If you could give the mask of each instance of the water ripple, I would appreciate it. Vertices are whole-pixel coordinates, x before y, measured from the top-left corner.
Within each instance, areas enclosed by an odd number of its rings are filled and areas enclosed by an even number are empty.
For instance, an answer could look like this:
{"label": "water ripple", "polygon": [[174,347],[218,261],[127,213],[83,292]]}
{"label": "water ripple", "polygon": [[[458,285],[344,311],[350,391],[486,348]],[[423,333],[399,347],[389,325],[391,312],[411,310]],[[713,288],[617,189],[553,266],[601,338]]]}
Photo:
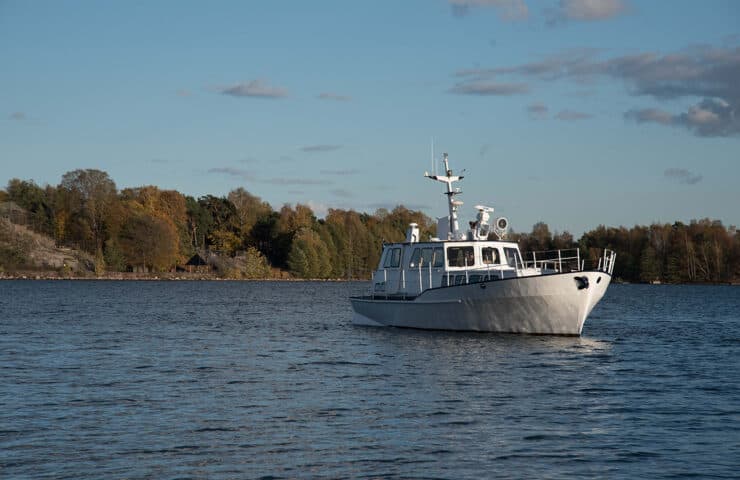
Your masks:
{"label": "water ripple", "polygon": [[352,327],[347,295],[364,293],[366,284],[224,282],[28,282],[0,281],[0,373],[0,470],[3,478],[456,478],[735,478],[740,466],[740,289],[729,287],[613,286],[587,323],[582,338],[453,333]]}

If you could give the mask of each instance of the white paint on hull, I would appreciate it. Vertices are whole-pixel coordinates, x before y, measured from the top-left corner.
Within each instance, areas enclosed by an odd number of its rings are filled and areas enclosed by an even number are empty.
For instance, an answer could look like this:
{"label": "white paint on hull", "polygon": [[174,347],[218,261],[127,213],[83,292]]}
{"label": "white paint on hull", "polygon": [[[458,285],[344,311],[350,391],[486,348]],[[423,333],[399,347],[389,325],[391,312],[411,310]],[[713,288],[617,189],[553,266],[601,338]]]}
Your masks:
{"label": "white paint on hull", "polygon": [[[605,292],[612,277],[604,272],[597,271],[523,277],[428,290],[413,300],[389,300],[362,298],[351,298],[355,314],[353,322],[357,324],[391,326],[426,329],[568,335],[580,335],[586,318]],[[586,276],[590,287],[579,290],[575,278]]]}

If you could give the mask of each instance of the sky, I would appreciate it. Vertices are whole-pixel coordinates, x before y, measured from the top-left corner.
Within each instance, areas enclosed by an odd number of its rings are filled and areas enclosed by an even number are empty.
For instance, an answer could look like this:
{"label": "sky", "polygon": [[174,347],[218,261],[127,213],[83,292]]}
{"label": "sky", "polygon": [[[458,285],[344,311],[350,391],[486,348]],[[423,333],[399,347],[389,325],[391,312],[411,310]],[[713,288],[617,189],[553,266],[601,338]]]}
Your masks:
{"label": "sky", "polygon": [[740,226],[740,2],[733,0],[686,1],[590,0],[218,1],[0,1],[0,186],[14,177],[56,186],[65,172],[81,168],[104,169],[120,188],[153,185],[194,196],[223,195],[240,186],[279,209],[285,203],[307,203],[320,218],[331,207],[370,212],[402,204],[439,218],[447,213],[441,184],[424,178],[448,151],[453,171],[464,171],[461,220],[473,219],[478,203],[495,207],[494,217],[505,215],[515,231],[529,231],[535,222],[544,221],[553,230],[578,235],[599,225],[616,226],[710,218]]}

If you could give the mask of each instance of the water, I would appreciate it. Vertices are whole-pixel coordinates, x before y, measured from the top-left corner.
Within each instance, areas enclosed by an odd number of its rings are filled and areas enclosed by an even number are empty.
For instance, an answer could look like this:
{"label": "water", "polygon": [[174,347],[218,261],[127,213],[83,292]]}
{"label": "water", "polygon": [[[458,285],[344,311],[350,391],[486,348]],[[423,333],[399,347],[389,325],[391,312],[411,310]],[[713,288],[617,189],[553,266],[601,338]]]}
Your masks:
{"label": "water", "polygon": [[353,327],[346,296],[365,292],[366,284],[317,283],[0,281],[0,478],[17,478],[455,478],[736,478],[740,469],[740,287],[612,286],[587,323],[582,338],[453,333]]}

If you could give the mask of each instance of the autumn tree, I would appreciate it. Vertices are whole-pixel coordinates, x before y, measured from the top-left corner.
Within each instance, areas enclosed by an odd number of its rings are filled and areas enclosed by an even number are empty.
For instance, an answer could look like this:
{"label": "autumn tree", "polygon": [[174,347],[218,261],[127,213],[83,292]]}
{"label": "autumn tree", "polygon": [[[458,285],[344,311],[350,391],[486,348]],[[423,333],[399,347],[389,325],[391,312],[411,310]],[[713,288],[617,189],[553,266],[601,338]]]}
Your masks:
{"label": "autumn tree", "polygon": [[259,197],[253,195],[241,187],[229,192],[227,199],[233,204],[236,211],[238,234],[242,238],[245,245],[253,242],[252,234],[252,230],[258,221],[269,216],[272,212],[272,208],[267,202],[263,202]]}
{"label": "autumn tree", "polygon": [[169,224],[169,228],[177,234],[174,239],[167,237],[160,241],[175,241],[174,245],[167,246],[167,250],[173,250],[177,261],[181,263],[185,261],[187,256],[192,253],[188,228],[188,219],[186,199],[182,194],[173,190],[161,190],[155,186],[144,186],[135,188],[129,188],[121,191],[121,200],[128,210],[128,215],[144,213],[156,217]]}
{"label": "autumn tree", "polygon": [[59,188],[67,191],[76,202],[71,213],[85,224],[82,231],[88,231],[91,236],[91,244],[80,238],[83,248],[95,253],[101,251],[106,237],[106,223],[110,221],[110,213],[117,199],[116,185],[106,172],[94,169],[88,169],[82,170],[78,169],[64,174]]}
{"label": "autumn tree", "polygon": [[177,246],[178,242],[178,235],[172,223],[161,217],[150,213],[142,209],[134,212],[128,217],[121,230],[118,241],[127,263],[136,269],[140,268],[156,271],[166,271],[174,267],[178,260]]}

